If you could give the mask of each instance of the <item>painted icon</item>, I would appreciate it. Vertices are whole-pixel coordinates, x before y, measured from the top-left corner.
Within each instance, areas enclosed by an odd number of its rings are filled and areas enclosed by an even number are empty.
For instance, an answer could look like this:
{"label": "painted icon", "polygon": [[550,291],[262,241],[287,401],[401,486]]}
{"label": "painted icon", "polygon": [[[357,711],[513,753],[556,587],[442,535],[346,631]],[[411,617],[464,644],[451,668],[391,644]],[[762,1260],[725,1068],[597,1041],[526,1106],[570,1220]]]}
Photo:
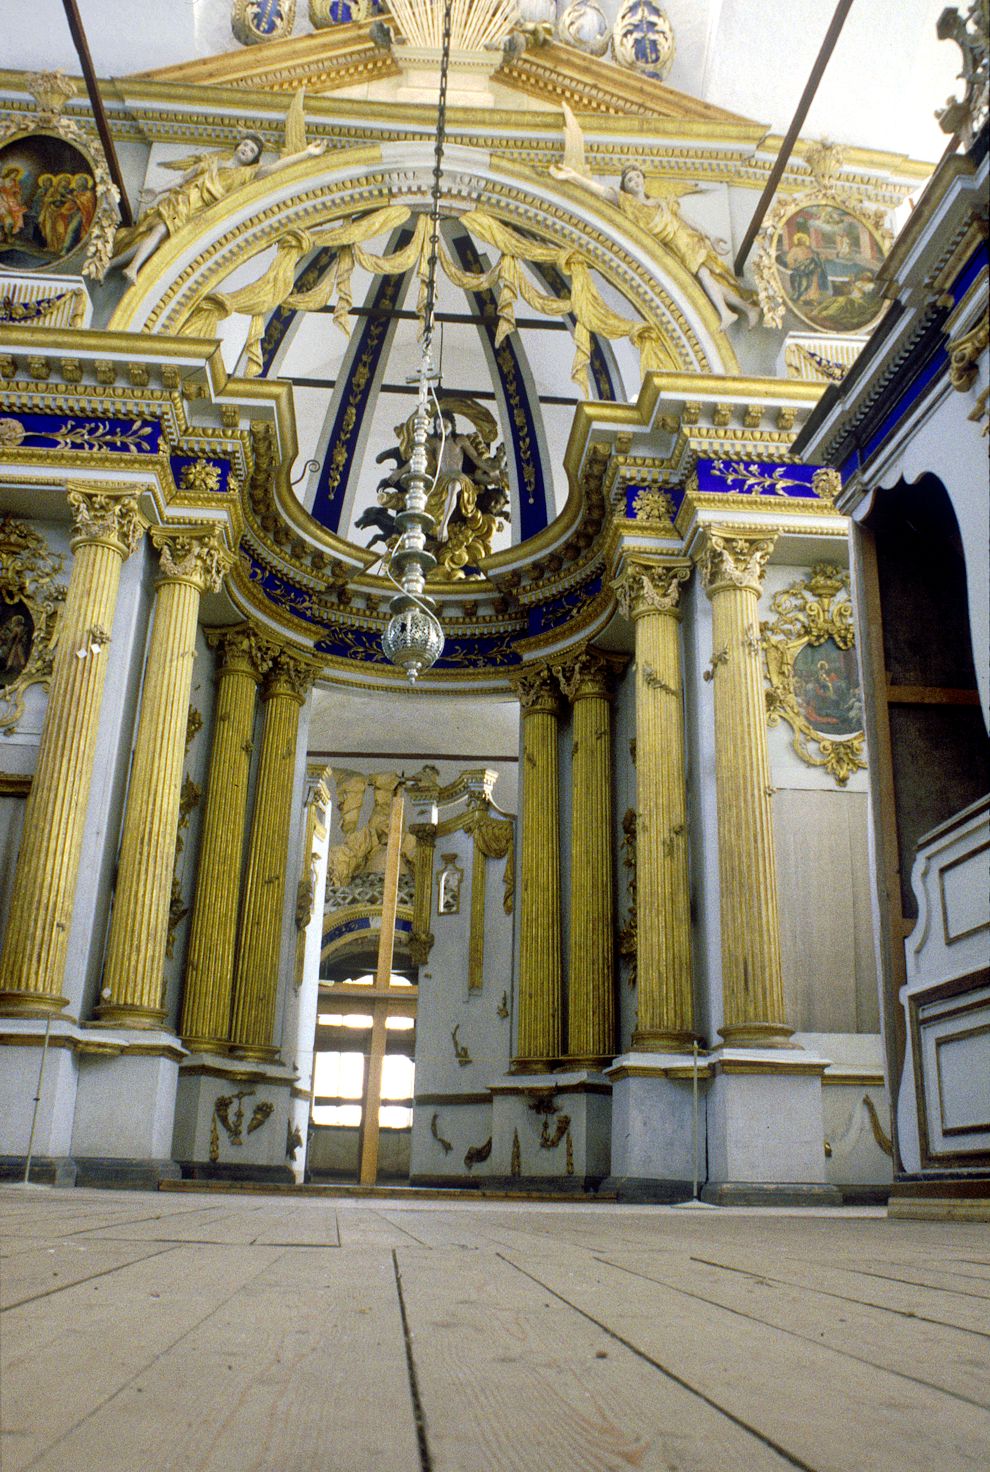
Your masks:
{"label": "painted icon", "polygon": [[0,267],[10,270],[41,270],[63,264],[85,244],[97,209],[97,196],[91,162],[77,146],[53,134],[36,133],[29,136],[16,138],[0,147]]}

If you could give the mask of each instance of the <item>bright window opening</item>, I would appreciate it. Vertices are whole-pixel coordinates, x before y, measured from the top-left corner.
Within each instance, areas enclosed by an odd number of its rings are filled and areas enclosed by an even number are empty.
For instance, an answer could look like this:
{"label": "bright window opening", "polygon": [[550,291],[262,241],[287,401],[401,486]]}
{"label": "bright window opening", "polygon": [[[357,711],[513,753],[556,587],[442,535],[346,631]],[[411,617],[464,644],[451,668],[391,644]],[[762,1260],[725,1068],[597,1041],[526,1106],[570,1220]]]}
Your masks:
{"label": "bright window opening", "polygon": [[314,1124],[342,1127],[359,1127],[361,1120],[362,1110],[360,1104],[333,1105],[317,1104],[313,1106],[312,1117]]}
{"label": "bright window opening", "polygon": [[321,1052],[316,1055],[314,1062],[314,1096],[360,1100],[363,1095],[365,1054],[353,1052]]}
{"label": "bright window opening", "polygon": [[390,1100],[407,1100],[413,1098],[414,1084],[414,1065],[412,1059],[402,1056],[385,1056],[383,1063],[381,1097]]}

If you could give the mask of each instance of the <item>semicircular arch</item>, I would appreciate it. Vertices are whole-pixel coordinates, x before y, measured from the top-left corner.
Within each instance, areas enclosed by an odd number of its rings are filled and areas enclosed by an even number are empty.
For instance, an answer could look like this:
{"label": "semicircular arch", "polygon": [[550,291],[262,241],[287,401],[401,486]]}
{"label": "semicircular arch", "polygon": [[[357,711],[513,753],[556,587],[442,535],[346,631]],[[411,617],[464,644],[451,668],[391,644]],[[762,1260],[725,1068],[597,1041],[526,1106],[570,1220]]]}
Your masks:
{"label": "semicircular arch", "polygon": [[[391,203],[421,213],[428,205],[432,151],[423,143],[390,150],[387,162],[378,148],[361,147],[319,157],[251,183],[194,216],[156,251],[110,317],[110,330],[180,334],[206,296],[220,290],[231,275],[296,231],[302,245],[316,232]],[[702,287],[671,251],[617,211],[574,188],[522,167],[501,166],[464,147],[448,149],[441,185],[445,211],[462,214],[482,208],[516,230],[579,256],[655,331],[672,368],[685,372],[734,373],[739,369],[735,354]]]}

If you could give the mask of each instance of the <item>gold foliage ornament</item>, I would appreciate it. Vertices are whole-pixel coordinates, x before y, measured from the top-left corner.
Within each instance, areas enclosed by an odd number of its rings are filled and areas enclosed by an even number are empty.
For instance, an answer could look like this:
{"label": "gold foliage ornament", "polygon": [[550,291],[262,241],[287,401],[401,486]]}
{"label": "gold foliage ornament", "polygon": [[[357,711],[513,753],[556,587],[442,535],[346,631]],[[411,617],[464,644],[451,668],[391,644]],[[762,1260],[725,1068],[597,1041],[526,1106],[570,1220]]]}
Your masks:
{"label": "gold foliage ornament", "polygon": [[[0,731],[10,735],[23,715],[25,692],[34,684],[47,687],[51,679],[58,619],[67,592],[56,580],[65,566],[62,556],[51,552],[43,538],[28,525],[9,515],[0,516]],[[90,653],[88,646],[79,652],[82,658]]]}
{"label": "gold foliage ornament", "polygon": [[844,787],[853,773],[865,769],[861,694],[856,657],[848,572],[829,563],[815,564],[809,579],[796,581],[772,597],[771,606],[776,619],[761,624],[761,639],[769,682],[766,698],[770,726],[784,720],[793,728],[793,749],[808,766],[824,767],[839,785]]}
{"label": "gold foliage ornament", "polygon": [[231,25],[234,36],[243,46],[288,38],[292,34],[296,16],[296,0],[232,0]]}

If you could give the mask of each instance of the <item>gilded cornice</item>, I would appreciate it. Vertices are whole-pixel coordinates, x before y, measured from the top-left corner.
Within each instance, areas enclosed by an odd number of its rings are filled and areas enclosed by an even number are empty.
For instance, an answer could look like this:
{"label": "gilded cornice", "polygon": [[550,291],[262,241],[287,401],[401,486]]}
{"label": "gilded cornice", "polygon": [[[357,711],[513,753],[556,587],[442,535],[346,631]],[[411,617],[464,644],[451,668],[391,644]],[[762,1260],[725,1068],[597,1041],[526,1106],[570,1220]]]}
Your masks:
{"label": "gilded cornice", "polygon": [[176,84],[262,88],[267,92],[294,93],[303,85],[311,92],[330,91],[400,74],[401,69],[390,52],[376,47],[370,36],[372,21],[335,27],[195,60],[131,75],[127,81],[156,81],[172,86]]}
{"label": "gilded cornice", "polygon": [[[577,96],[566,99],[579,111],[592,111],[586,130],[587,159],[592,170],[614,173],[634,158],[654,174],[763,190],[782,141],[758,124],[712,118],[647,115],[647,133],[639,109],[631,114],[624,104],[616,116],[585,108]],[[120,142],[193,144],[212,148],[234,142],[239,131],[248,126],[260,131],[272,149],[280,148],[288,95],[302,85],[298,80],[281,92],[250,85],[195,84],[135,78],[105,80],[101,86],[114,137]],[[415,141],[433,143],[436,111],[424,104],[314,95],[311,88],[306,103],[308,133],[333,147]],[[547,112],[519,111],[506,107],[448,108],[447,142],[544,168],[560,155],[562,133],[559,100],[549,95]],[[894,208],[932,174],[932,165],[901,154],[844,146],[845,162],[840,183],[867,204]],[[0,71],[2,106],[8,113],[33,112],[24,72]],[[812,177],[803,155],[815,143],[799,139],[780,186],[782,194],[806,189]],[[75,78],[76,98],[66,110],[75,121],[92,127],[83,80]],[[282,42],[249,49],[267,54]],[[635,79],[622,73],[623,85]]]}

